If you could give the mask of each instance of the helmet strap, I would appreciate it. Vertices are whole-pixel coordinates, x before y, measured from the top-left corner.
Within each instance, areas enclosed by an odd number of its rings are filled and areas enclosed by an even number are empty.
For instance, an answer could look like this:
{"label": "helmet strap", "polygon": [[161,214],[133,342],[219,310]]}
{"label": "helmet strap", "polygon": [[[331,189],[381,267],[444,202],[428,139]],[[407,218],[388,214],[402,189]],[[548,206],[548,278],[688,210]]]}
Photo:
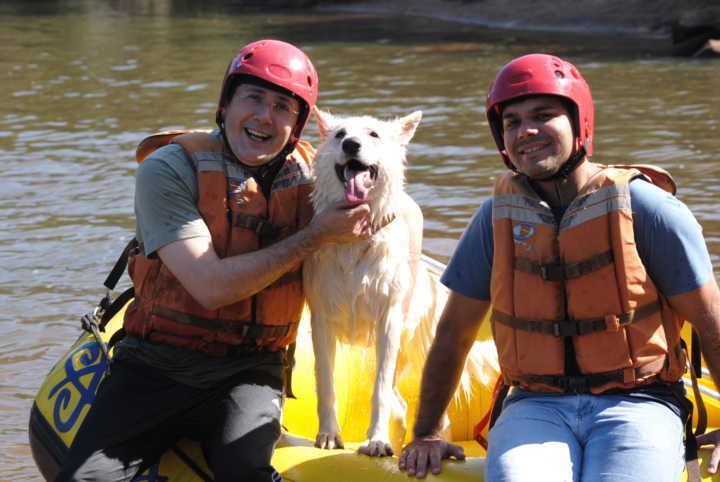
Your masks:
{"label": "helmet strap", "polygon": [[550,176],[546,178],[540,179],[535,179],[541,181],[548,181],[567,178],[579,165],[586,156],[586,151],[583,146],[579,151],[570,157],[555,173]]}

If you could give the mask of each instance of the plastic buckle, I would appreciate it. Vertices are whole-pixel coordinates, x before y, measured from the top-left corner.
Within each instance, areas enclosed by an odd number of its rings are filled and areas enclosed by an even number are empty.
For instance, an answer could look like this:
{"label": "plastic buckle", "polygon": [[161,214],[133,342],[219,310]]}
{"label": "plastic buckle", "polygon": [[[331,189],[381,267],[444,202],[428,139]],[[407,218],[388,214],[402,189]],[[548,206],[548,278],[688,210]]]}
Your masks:
{"label": "plastic buckle", "polygon": [[565,274],[564,265],[552,264],[545,264],[540,266],[540,275],[543,280],[548,281],[560,281],[565,279]]}
{"label": "plastic buckle", "polygon": [[620,319],[614,314],[607,314],[604,318],[606,328],[608,331],[615,332],[619,331],[620,325]]}
{"label": "plastic buckle", "polygon": [[558,338],[565,337],[572,337],[581,335],[581,330],[579,325],[577,321],[570,319],[571,320],[553,321],[553,335]]}
{"label": "plastic buckle", "polygon": [[559,377],[558,381],[558,385],[567,393],[588,393],[589,390],[588,381],[585,377],[565,376],[563,377]]}
{"label": "plastic buckle", "polygon": [[92,334],[106,359],[105,370],[107,376],[110,372],[110,355],[106,343],[101,339],[100,331],[105,331],[100,329],[99,323],[108,306],[110,306],[110,293],[108,292],[100,301],[93,311],[82,316],[81,319],[82,328]]}

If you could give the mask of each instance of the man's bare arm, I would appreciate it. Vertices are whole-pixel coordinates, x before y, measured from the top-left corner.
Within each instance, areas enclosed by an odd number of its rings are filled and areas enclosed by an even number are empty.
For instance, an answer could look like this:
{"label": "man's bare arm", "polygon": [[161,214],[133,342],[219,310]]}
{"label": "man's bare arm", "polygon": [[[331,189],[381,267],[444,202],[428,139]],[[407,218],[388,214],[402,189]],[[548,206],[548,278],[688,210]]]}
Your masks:
{"label": "man's bare arm", "polygon": [[[703,357],[717,388],[720,388],[720,290],[712,272],[709,281],[703,286],[690,292],[669,297],[670,304],[678,315],[691,323],[698,332],[701,340],[701,348]],[[698,437],[698,442],[702,445],[715,445],[708,464],[708,472],[712,474],[716,473],[720,462],[720,431],[717,430]]]}
{"label": "man's bare arm", "polygon": [[221,259],[217,255],[209,237],[197,237],[176,241],[160,248],[158,254],[162,261],[194,298],[207,309],[217,309],[253,295],[266,287],[289,270],[301,263],[304,258],[326,244],[349,242],[369,237],[373,231],[368,222],[369,209],[366,204],[347,209],[338,205],[317,214],[306,228],[266,248],[251,252]]}
{"label": "man's bare arm", "polygon": [[428,465],[433,474],[439,474],[441,460],[452,456],[460,459],[464,458],[463,448],[443,440],[439,435],[440,422],[445,411],[457,386],[468,354],[476,338],[478,330],[490,306],[490,302],[473,299],[452,291],[437,328],[436,335],[425,365],[422,377],[419,408],[414,428],[414,440],[404,448],[399,460],[399,468],[419,478],[426,477]]}

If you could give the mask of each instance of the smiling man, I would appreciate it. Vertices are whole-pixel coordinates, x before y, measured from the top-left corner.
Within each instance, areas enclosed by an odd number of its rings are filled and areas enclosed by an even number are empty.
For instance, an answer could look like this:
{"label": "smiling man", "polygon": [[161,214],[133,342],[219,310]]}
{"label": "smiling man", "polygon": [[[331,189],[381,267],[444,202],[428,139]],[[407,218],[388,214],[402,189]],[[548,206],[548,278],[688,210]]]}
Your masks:
{"label": "smiling man", "polygon": [[274,39],[249,43],[232,59],[224,76],[216,116],[217,130],[211,133],[196,132],[180,135],[147,157],[137,171],[135,199],[137,245],[130,254],[129,269],[136,296],[123,318],[126,337],[116,345],[111,373],[103,382],[57,480],[128,481],[155,461],[182,436],[199,440],[215,481],[282,481],[269,462],[280,433],[280,422],[291,358],[287,348],[294,342],[304,302],[300,271],[303,258],[326,244],[363,240],[372,234],[367,205],[336,205],[313,216],[309,195],[312,187],[309,166],[315,150],[300,138],[317,97],[318,78],[310,59],[294,46]]}
{"label": "smiling man", "polygon": [[664,170],[650,166],[606,166],[589,161],[593,146],[594,110],[590,89],[575,65],[551,55],[530,54],[511,61],[499,72],[488,94],[486,111],[492,135],[509,172],[497,178],[492,197],[479,209],[461,239],[442,279],[451,292],[423,373],[419,410],[413,439],[400,456],[400,468],[417,477],[439,472],[441,458],[464,456],[462,448],[440,439],[440,422],[480,324],[492,305],[490,320],[507,394],[499,417],[489,433],[485,475],[486,481],[678,481],[683,468],[683,435],[689,407],[681,381],[686,362],[679,335],[682,319],[691,322],[700,335],[704,357],[716,383],[720,380],[720,296],[701,229],[689,210],[674,197],[674,182]]}

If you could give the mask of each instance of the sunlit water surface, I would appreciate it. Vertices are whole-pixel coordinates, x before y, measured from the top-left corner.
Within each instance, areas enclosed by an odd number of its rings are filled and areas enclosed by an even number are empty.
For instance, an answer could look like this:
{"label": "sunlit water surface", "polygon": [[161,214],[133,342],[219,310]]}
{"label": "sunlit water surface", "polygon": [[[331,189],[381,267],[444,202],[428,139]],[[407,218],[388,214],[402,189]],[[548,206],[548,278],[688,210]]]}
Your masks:
{"label": "sunlit water surface", "polygon": [[[671,170],[679,183],[679,197],[689,205],[703,226],[714,263],[720,261],[719,160],[720,61],[659,57],[656,41],[611,37],[602,38],[536,33],[529,35],[427,19],[356,14],[227,12],[165,8],[131,11],[98,6],[100,2],[0,4],[0,218],[0,462],[0,480],[38,480],[27,442],[27,419],[32,400],[47,371],[78,335],[80,316],[89,311],[102,293],[101,283],[133,231],[133,149],[144,136],[161,129],[210,127],[222,74],[230,56],[244,43],[263,37],[281,38],[298,44],[312,56],[321,77],[320,107],[338,114],[369,114],[386,118],[423,110],[423,120],[410,147],[406,186],[425,214],[425,253],[445,263],[472,213],[490,192],[493,180],[503,169],[484,119],[484,100],[490,80],[499,67],[514,56],[533,51],[551,52],[570,59],[581,69],[593,88],[597,113],[595,160],[608,163],[653,163]],[[317,130],[312,124],[307,131],[308,140],[317,141]]]}

